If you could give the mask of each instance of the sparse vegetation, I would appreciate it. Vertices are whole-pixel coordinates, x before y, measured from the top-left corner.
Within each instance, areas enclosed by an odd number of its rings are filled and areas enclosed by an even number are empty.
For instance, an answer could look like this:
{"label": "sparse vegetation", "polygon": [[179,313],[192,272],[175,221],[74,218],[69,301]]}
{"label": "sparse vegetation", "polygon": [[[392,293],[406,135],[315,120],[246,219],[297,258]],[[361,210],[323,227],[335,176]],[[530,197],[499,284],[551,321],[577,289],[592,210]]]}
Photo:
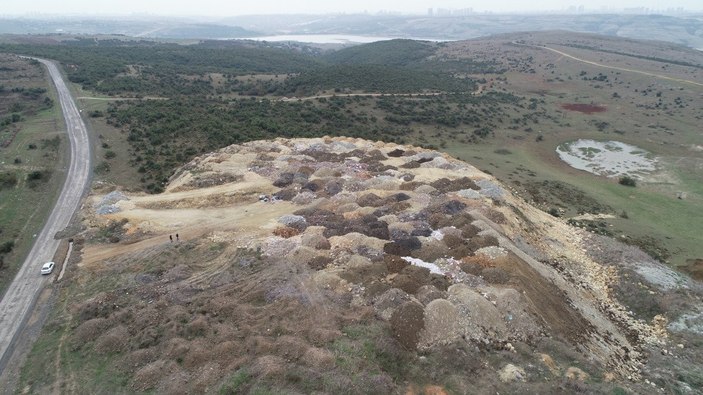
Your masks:
{"label": "sparse vegetation", "polygon": [[632,187],[636,187],[637,183],[635,178],[628,176],[621,176],[619,180],[619,184],[622,185]]}
{"label": "sparse vegetation", "polygon": [[[278,137],[353,136],[439,148],[488,170],[554,217],[586,213],[611,214],[567,222],[600,235],[617,235],[662,261],[682,252],[662,235],[675,234],[690,246],[701,180],[687,173],[680,178],[693,197],[678,201],[642,179],[637,189],[622,188],[612,180],[567,172],[554,162],[553,147],[577,137],[606,139],[611,132],[628,141],[644,141],[651,152],[664,145],[669,155],[684,146],[689,159],[699,160],[688,131],[680,130],[681,109],[698,96],[677,90],[675,100],[666,89],[590,65],[553,63],[555,54],[521,47],[508,37],[494,41],[438,44],[397,41],[353,48],[323,56],[309,56],[262,44],[200,43],[186,48],[172,44],[100,42],[78,38],[72,44],[7,47],[51,57],[73,58],[67,70],[73,81],[92,91],[125,96],[153,95],[168,99],[115,102],[88,113],[96,124],[117,130],[102,142],[95,174],[119,173],[123,161],[129,161],[145,190],[161,193],[174,170],[198,155],[234,143]],[[534,360],[535,351],[548,349],[534,337],[512,340],[513,354],[504,343],[473,343],[465,337],[426,354],[414,352],[426,306],[433,300],[448,299],[448,279],[407,263],[401,255],[430,261],[450,257],[461,261],[462,276],[485,285],[534,293],[536,278],[524,279],[526,269],[513,256],[495,260],[474,252],[501,244],[494,236],[480,235],[471,218],[461,214],[463,201],[448,199],[412,218],[412,228],[399,226],[410,219],[405,196],[368,194],[347,205],[346,213],[318,207],[297,212],[306,222],[270,228],[277,241],[309,243],[281,261],[259,251],[235,250],[229,242],[204,239],[156,246],[141,253],[118,258],[72,285],[65,297],[76,296],[75,313],[68,310],[55,323],[73,329],[59,358],[42,360],[41,350],[60,350],[56,327],[48,328],[46,342],[35,349],[33,372],[48,371],[52,363],[62,363],[67,372],[88,372],[84,389],[95,392],[147,391],[172,392],[207,382],[209,390],[225,393],[387,392],[405,390],[399,383],[437,384],[460,394],[488,382],[495,391],[510,392],[493,374],[508,362],[529,366],[528,381],[520,385],[529,392],[549,392],[546,388],[570,392],[620,392],[622,388],[604,382],[596,367],[563,343],[550,350],[563,366],[577,365],[593,376],[584,382],[552,377],[542,362]],[[308,170],[283,174],[273,181],[281,200],[292,200],[302,190],[322,200],[362,184],[328,184],[328,175],[313,178]],[[654,288],[620,278],[613,294],[646,321],[669,310]],[[89,241],[118,247],[144,237],[119,220],[88,231]],[[360,166],[373,183],[390,175],[426,166],[432,159],[422,158],[399,167],[381,164],[375,154],[359,155]],[[511,209],[524,230],[540,226],[518,209],[495,200],[485,215],[498,224],[515,224]],[[400,290],[395,301],[412,294],[415,304],[389,321],[379,320],[379,297],[391,289]],[[431,196],[467,189],[482,190],[472,180],[459,178],[433,183]],[[4,194],[21,184],[50,179],[50,173],[17,170],[13,187],[0,188]],[[331,258],[332,238],[350,235],[364,241]],[[222,185],[237,179],[197,177],[183,188]],[[536,292],[528,299],[563,306],[563,293]],[[33,144],[32,155],[53,149],[44,139],[22,140],[21,149]],[[26,104],[12,106],[20,118],[9,117],[8,128],[23,124]],[[214,364],[221,377],[192,372],[206,362]],[[561,273],[570,263],[561,258],[546,261]],[[321,234],[304,239],[307,225],[325,227]],[[700,384],[700,375],[681,373],[678,381]],[[441,241],[430,237],[434,229],[453,228]],[[31,391],[40,392],[48,378],[26,383]],[[422,183],[410,180],[402,184],[408,196]],[[573,325],[576,319],[551,309],[545,317],[555,315]],[[364,92],[383,94],[377,97],[344,96]],[[563,103],[575,103],[581,111],[566,111]],[[319,93],[331,97],[287,99]],[[579,336],[564,332],[574,344],[584,339]],[[481,79],[465,73],[493,72]],[[475,79],[480,82],[482,91],[474,96]],[[625,382],[629,389],[642,390],[634,382]],[[337,270],[333,276],[324,271],[332,264]],[[286,60],[264,65],[265,58]],[[529,39],[541,45],[540,33]],[[313,150],[303,154],[321,159]],[[267,163],[264,155],[253,164]],[[343,266],[353,254],[354,264]],[[672,221],[655,221],[664,215]],[[324,312],[314,309],[324,302]]]}
{"label": "sparse vegetation", "polygon": [[101,161],[96,167],[95,165],[94,172],[98,175],[104,175],[110,172],[111,167],[109,163],[106,161]]}

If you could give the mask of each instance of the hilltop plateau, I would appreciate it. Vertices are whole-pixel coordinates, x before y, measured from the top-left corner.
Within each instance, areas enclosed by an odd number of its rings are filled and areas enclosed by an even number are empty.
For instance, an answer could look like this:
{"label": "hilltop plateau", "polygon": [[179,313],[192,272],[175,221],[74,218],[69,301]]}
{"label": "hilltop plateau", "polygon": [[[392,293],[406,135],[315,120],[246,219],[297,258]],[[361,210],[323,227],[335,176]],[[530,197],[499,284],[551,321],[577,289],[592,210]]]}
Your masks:
{"label": "hilltop plateau", "polygon": [[195,393],[407,393],[585,392],[640,393],[655,391],[694,393],[703,383],[696,361],[701,361],[701,286],[636,249],[574,227],[526,203],[490,175],[440,152],[411,146],[358,139],[325,137],[313,139],[281,139],[249,142],[201,155],[175,171],[162,194],[128,193],[99,183],[81,213],[83,230],[74,236],[78,252],[60,285],[56,308],[26,365],[22,386],[26,392]]}

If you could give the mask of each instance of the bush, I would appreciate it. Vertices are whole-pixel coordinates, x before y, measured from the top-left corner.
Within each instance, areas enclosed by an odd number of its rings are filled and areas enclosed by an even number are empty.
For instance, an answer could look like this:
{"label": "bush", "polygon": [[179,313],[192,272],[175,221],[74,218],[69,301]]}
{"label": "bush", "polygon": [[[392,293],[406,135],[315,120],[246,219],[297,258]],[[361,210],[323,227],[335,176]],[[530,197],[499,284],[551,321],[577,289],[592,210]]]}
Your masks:
{"label": "bush", "polygon": [[6,254],[10,253],[13,249],[15,245],[14,241],[10,240],[5,242],[1,245],[0,246],[0,254]]}
{"label": "bush", "polygon": [[47,171],[32,171],[26,175],[27,185],[31,188],[35,188],[39,187],[40,183],[45,183],[51,178],[51,173]]}
{"label": "bush", "polygon": [[99,163],[94,169],[95,174],[99,175],[103,175],[109,173],[111,168],[109,163],[105,161]]}
{"label": "bush", "polygon": [[43,175],[41,171],[31,171],[27,176],[27,180],[30,181],[38,180],[42,179]]}
{"label": "bush", "polygon": [[636,181],[635,179],[627,175],[622,177],[619,180],[619,184],[626,186],[632,187],[636,187]]}
{"label": "bush", "polygon": [[2,172],[4,173],[0,173],[0,190],[5,189],[13,188],[17,183],[17,178],[15,174],[14,173],[6,172]]}

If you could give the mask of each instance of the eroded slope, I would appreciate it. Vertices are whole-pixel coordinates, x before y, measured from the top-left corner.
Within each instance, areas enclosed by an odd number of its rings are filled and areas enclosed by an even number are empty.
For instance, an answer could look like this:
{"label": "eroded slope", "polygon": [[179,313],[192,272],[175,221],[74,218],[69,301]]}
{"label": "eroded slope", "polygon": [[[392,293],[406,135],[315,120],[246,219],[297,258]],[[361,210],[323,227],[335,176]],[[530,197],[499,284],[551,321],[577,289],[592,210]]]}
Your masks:
{"label": "eroded slope", "polygon": [[[326,138],[251,142],[199,157],[178,171],[163,195],[96,194],[85,214],[87,228],[81,261],[68,278],[76,285],[65,292],[68,318],[60,345],[72,356],[84,356],[68,369],[90,377],[96,361],[119,377],[114,389],[168,393],[248,391],[355,393],[448,390],[456,392],[492,392],[520,388],[534,391],[614,388],[617,382],[639,379],[645,356],[643,349],[666,342],[665,318],[658,316],[650,323],[635,319],[610,294],[618,276],[612,266],[598,264],[586,253],[587,241],[580,232],[517,199],[486,174],[436,151],[360,140]],[[98,380],[78,386],[89,390],[105,383]],[[61,377],[46,385],[65,385]]]}

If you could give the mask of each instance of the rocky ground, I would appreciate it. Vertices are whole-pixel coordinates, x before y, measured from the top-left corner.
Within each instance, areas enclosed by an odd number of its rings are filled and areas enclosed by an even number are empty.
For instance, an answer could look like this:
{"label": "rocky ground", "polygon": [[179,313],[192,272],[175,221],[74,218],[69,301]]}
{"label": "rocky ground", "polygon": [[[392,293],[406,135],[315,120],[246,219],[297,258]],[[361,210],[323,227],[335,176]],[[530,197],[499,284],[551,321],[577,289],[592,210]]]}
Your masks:
{"label": "rocky ground", "polygon": [[[130,195],[99,188],[85,214],[81,260],[65,281],[72,282],[65,343],[69,354],[106,356],[106,369],[120,374],[124,391],[155,391],[161,393],[242,392],[331,393],[445,393],[650,391],[692,393],[703,384],[701,365],[701,285],[612,240],[584,233],[514,197],[491,177],[468,164],[431,150],[352,139],[326,138],[252,142],[202,156],[180,169],[162,195]],[[67,388],[60,377],[48,386]],[[73,375],[89,367],[74,363]]]}

